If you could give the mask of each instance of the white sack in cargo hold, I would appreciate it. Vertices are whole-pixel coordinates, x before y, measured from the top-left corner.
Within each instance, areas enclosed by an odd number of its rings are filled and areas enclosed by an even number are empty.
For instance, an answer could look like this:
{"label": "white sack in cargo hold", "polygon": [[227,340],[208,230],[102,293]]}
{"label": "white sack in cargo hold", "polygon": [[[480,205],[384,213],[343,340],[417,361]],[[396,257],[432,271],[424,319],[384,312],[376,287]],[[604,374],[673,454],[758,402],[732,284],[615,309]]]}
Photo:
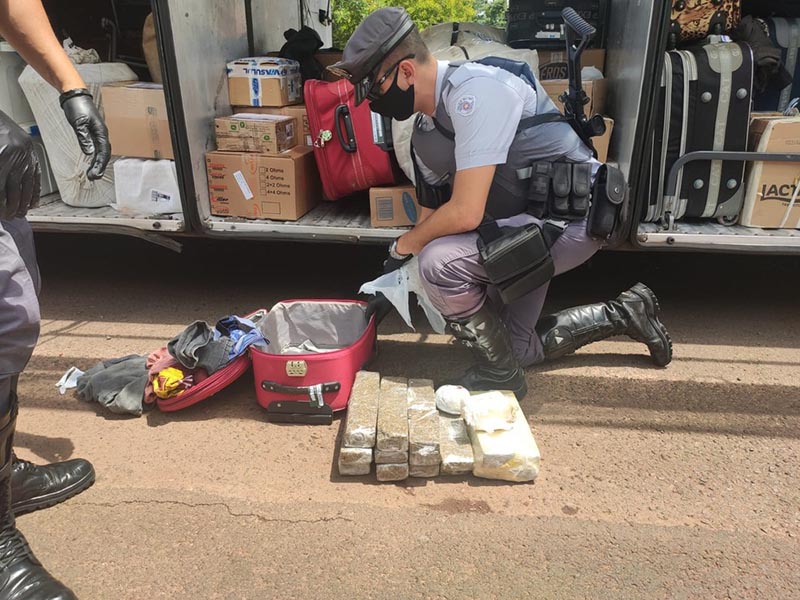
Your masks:
{"label": "white sack in cargo hold", "polygon": [[134,158],[119,158],[113,166],[116,203],[113,207],[124,214],[132,216],[152,216],[162,214],[181,213],[181,205],[175,163],[171,160],[149,160]]}
{"label": "white sack in cargo hold", "polygon": [[[59,93],[28,65],[18,79],[29,103],[42,136],[58,187],[63,202],[71,206],[82,207],[98,207],[112,204],[115,197],[113,179],[113,158],[103,178],[94,182],[88,180],[86,172],[92,157],[84,155],[80,148],[74,131],[68,122],[59,103]],[[95,64],[75,65],[93,96],[95,103],[103,115],[100,88],[103,84],[122,81],[134,81],[139,79],[127,65],[120,63],[101,63]]]}

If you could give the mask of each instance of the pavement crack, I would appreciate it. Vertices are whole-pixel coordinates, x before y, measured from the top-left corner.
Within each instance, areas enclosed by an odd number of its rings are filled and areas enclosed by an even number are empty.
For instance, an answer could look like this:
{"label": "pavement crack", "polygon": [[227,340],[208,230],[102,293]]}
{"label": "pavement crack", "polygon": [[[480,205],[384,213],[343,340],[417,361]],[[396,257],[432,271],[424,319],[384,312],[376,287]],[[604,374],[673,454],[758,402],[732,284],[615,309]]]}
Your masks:
{"label": "pavement crack", "polygon": [[254,518],[263,523],[300,524],[315,524],[338,521],[353,523],[352,519],[341,516],[322,517],[314,519],[294,519],[269,517],[256,513],[242,513],[236,512],[227,504],[222,502],[200,503],[195,503],[172,500],[125,500],[117,502],[81,502],[72,503],[76,506],[93,506],[109,508],[116,508],[127,505],[172,505],[190,508],[224,508],[233,518]]}

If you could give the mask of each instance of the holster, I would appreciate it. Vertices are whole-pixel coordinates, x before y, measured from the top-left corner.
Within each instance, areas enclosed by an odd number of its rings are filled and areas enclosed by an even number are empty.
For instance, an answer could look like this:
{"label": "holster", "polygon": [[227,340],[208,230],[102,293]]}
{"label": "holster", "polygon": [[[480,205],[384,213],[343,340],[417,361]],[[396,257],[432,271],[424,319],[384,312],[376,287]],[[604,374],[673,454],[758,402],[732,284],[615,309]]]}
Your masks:
{"label": "holster", "polygon": [[547,244],[539,226],[532,224],[522,227],[499,227],[494,220],[483,224],[478,228],[479,238],[477,244],[489,281],[496,286],[504,303],[511,303],[548,282],[554,275],[554,264]]}
{"label": "holster", "polygon": [[618,237],[623,234],[622,228],[625,222],[625,199],[627,192],[627,185],[624,174],[617,168],[607,165],[602,165],[598,171],[595,182],[587,227],[587,232],[591,237],[609,242],[615,242]]}

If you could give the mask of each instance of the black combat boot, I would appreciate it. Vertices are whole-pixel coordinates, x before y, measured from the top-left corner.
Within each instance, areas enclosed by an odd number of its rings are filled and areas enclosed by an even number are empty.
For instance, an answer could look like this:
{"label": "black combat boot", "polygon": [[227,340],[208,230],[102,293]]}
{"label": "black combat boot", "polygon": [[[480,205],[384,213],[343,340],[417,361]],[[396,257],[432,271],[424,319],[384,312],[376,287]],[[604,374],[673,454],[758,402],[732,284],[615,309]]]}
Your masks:
{"label": "black combat boot", "polygon": [[73,600],[77,597],[64,585],[48,573],[34,555],[21,532],[15,527],[15,520],[11,505],[12,447],[16,418],[16,402],[12,402],[10,413],[0,418],[0,600]]}
{"label": "black combat boot", "polygon": [[454,337],[470,349],[478,364],[469,368],[459,380],[450,383],[463,386],[471,391],[506,390],[513,391],[518,399],[522,400],[528,391],[523,369],[513,355],[509,332],[495,311],[487,301],[477,313],[467,319],[447,320],[448,326]]}
{"label": "black combat boot", "polygon": [[593,342],[620,335],[626,335],[647,345],[654,363],[663,367],[672,361],[672,341],[665,327],[659,319],[660,306],[654,293],[642,283],[638,283],[613,300],[608,302],[571,308],[552,315],[542,317],[536,325],[536,330],[543,344],[546,359],[558,358],[573,352],[579,348]]}
{"label": "black combat boot", "polygon": [[13,513],[17,516],[55,505],[76,495],[89,488],[95,482],[95,473],[91,463],[83,459],[76,459],[44,465],[37,465],[12,455],[11,489],[12,507]]}

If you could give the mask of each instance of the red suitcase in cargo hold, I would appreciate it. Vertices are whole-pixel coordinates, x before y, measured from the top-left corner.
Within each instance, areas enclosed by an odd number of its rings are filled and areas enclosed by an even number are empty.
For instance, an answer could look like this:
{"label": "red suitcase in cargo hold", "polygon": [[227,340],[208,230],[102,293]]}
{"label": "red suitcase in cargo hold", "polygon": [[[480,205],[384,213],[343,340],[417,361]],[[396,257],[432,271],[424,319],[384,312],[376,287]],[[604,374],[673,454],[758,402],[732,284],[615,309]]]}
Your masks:
{"label": "red suitcase in cargo hold", "polygon": [[314,153],[322,180],[324,197],[330,200],[336,200],[356,192],[383,185],[393,185],[399,180],[398,171],[391,148],[391,128],[380,115],[372,113],[367,102],[355,107],[353,85],[347,80],[332,82],[310,79],[305,82],[304,90],[310,133],[314,143]]}
{"label": "red suitcase in cargo hold", "polygon": [[374,317],[368,323],[365,318],[365,303],[357,301],[329,300],[288,300],[276,304],[265,318],[261,327],[270,343],[266,350],[251,348],[257,400],[261,406],[267,408],[270,420],[292,422],[324,422],[324,416],[330,419],[332,412],[346,409],[356,373],[364,367],[374,355],[376,343],[376,325]]}

